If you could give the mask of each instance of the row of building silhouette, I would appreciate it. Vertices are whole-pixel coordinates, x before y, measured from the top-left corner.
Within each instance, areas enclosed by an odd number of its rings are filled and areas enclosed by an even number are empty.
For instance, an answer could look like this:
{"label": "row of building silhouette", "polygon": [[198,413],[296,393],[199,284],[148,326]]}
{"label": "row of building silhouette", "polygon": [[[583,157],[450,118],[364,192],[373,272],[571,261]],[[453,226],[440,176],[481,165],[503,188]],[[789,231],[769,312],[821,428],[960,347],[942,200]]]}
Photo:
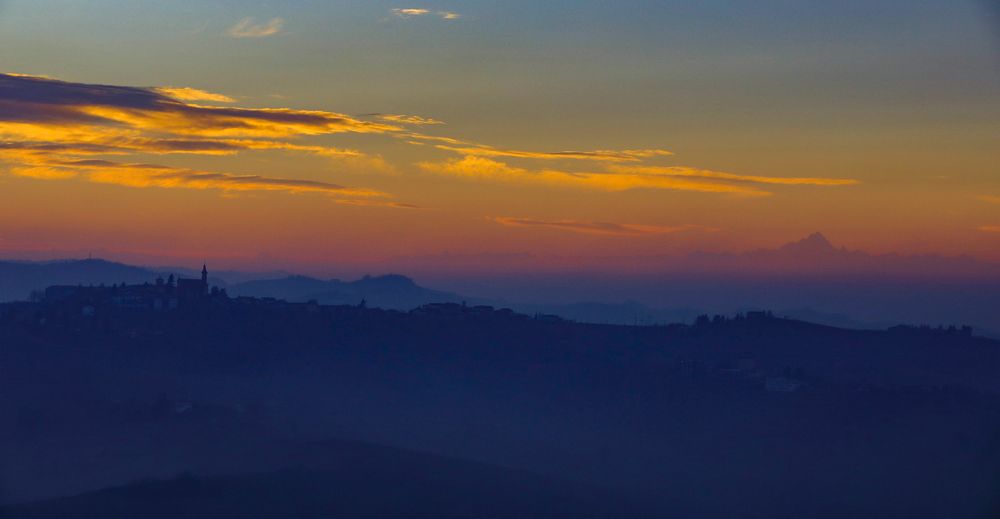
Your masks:
{"label": "row of building silhouette", "polygon": [[153,283],[130,285],[125,284],[106,286],[58,285],[49,287],[45,290],[44,299],[47,304],[70,304],[80,307],[84,313],[92,312],[101,307],[155,310],[171,310],[200,303],[210,299],[228,299],[225,290],[209,286],[207,265],[203,265],[200,278],[176,278],[172,275],[165,279],[160,277]]}

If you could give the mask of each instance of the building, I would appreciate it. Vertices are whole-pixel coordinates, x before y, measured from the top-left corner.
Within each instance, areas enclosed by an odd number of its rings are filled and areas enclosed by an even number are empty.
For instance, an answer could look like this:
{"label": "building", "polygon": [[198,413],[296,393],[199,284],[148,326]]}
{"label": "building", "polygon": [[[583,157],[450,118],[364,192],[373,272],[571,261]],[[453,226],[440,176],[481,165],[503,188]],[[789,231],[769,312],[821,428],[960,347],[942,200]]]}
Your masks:
{"label": "building", "polygon": [[76,286],[68,285],[48,287],[45,291],[44,302],[49,305],[76,308],[81,315],[90,316],[100,313],[102,309],[121,309],[167,311],[193,306],[215,298],[229,299],[224,290],[215,289],[209,290],[207,265],[203,265],[200,279],[175,279],[172,274],[168,279],[158,278],[155,282],[136,285],[86,286]]}
{"label": "building", "polygon": [[176,284],[176,291],[179,297],[183,298],[192,299],[207,296],[209,287],[208,284],[208,276],[207,265],[203,265],[200,279],[188,279],[178,278]]}

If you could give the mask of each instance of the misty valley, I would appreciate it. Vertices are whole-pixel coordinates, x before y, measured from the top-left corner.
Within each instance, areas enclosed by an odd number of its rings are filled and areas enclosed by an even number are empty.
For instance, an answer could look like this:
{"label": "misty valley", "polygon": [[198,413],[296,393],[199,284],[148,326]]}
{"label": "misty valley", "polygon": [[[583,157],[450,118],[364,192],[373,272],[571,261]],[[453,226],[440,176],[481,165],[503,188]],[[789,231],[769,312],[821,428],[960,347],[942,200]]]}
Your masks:
{"label": "misty valley", "polygon": [[0,304],[0,465],[5,517],[736,517],[994,517],[1000,507],[1000,342],[976,336],[970,328],[899,326],[884,330],[844,330],[755,311],[729,316],[701,316],[687,324],[635,326],[580,323],[547,314],[528,315],[484,305],[430,302],[408,311],[252,297],[233,297],[209,285],[204,278],[159,280],[139,285],[53,286],[35,301]]}

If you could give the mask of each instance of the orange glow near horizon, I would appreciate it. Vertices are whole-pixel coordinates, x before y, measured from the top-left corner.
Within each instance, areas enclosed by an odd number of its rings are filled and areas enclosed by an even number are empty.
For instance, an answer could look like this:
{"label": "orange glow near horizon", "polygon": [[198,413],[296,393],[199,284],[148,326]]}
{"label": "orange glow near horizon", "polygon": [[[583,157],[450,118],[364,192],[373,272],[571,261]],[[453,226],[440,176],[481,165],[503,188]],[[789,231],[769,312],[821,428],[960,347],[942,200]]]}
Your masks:
{"label": "orange glow near horizon", "polygon": [[[737,252],[774,248],[820,230],[838,246],[874,253],[969,255],[986,262],[1000,262],[1000,175],[997,171],[995,107],[973,90],[936,112],[919,112],[925,101],[900,94],[895,107],[862,74],[837,76],[845,85],[829,91],[809,83],[829,97],[825,105],[795,81],[834,72],[813,70],[789,49],[768,49],[783,60],[764,62],[734,50],[744,61],[720,61],[717,49],[702,41],[701,56],[731,81],[714,80],[698,60],[666,66],[666,57],[591,53],[595,63],[574,62],[575,50],[550,69],[529,61],[512,61],[507,69],[479,69],[462,53],[450,54],[453,63],[372,42],[364,49],[345,49],[342,59],[360,64],[337,74],[312,61],[309,41],[328,41],[294,17],[241,17],[194,46],[208,55],[192,53],[190,74],[164,60],[163,68],[139,79],[126,64],[103,73],[62,66],[36,74],[0,73],[0,257],[48,259],[93,253],[125,261],[195,265],[208,258],[223,268],[292,269],[329,273],[370,269],[558,271],[568,269],[625,273],[669,268],[672,262],[698,251]],[[450,12],[396,10],[382,20],[388,39],[420,29],[416,22],[434,20],[439,30],[457,31],[483,20]],[[360,65],[375,56],[408,72],[410,81]],[[209,57],[215,51],[232,58],[215,73]],[[552,52],[564,50],[541,35],[531,34]],[[503,61],[469,39],[468,48]],[[423,67],[392,59],[400,52]],[[935,82],[920,87],[947,94]],[[855,107],[843,92],[863,97]],[[465,38],[452,33],[418,38]],[[781,88],[752,90],[756,82]],[[14,59],[24,71],[38,68]]]}

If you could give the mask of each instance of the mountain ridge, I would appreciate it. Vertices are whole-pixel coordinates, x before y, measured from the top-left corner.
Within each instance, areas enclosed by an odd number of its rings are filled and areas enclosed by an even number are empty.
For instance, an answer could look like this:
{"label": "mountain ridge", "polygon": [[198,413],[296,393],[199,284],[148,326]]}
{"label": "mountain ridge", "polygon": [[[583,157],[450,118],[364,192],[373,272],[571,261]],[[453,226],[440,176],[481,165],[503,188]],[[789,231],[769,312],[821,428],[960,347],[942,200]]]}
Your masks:
{"label": "mountain ridge", "polygon": [[[363,301],[370,306],[406,310],[432,302],[462,302],[507,307],[526,313],[547,313],[585,322],[627,324],[689,321],[701,313],[727,313],[767,307],[785,315],[808,317],[825,316],[821,321],[870,327],[901,323],[971,324],[987,333],[1000,329],[1000,320],[987,310],[997,299],[990,287],[1000,284],[1000,266],[963,256],[876,254],[836,246],[823,233],[815,232],[779,247],[734,253],[694,252],[683,257],[645,258],[661,266],[615,277],[568,271],[516,275],[516,268],[505,276],[469,275],[456,268],[448,275],[421,275],[421,279],[430,280],[430,288],[403,274],[368,275],[351,280],[275,272],[214,271],[209,264],[209,284],[226,289],[231,296],[271,297],[299,302],[314,300],[322,304],[357,305]],[[140,266],[92,258],[80,260],[0,261],[0,302],[28,299],[31,293],[52,285],[142,284],[171,274],[194,278],[200,273],[188,268]],[[944,311],[930,303],[935,301],[951,301]],[[918,298],[907,296],[916,290],[923,295]],[[388,272],[399,271],[384,265]]]}

